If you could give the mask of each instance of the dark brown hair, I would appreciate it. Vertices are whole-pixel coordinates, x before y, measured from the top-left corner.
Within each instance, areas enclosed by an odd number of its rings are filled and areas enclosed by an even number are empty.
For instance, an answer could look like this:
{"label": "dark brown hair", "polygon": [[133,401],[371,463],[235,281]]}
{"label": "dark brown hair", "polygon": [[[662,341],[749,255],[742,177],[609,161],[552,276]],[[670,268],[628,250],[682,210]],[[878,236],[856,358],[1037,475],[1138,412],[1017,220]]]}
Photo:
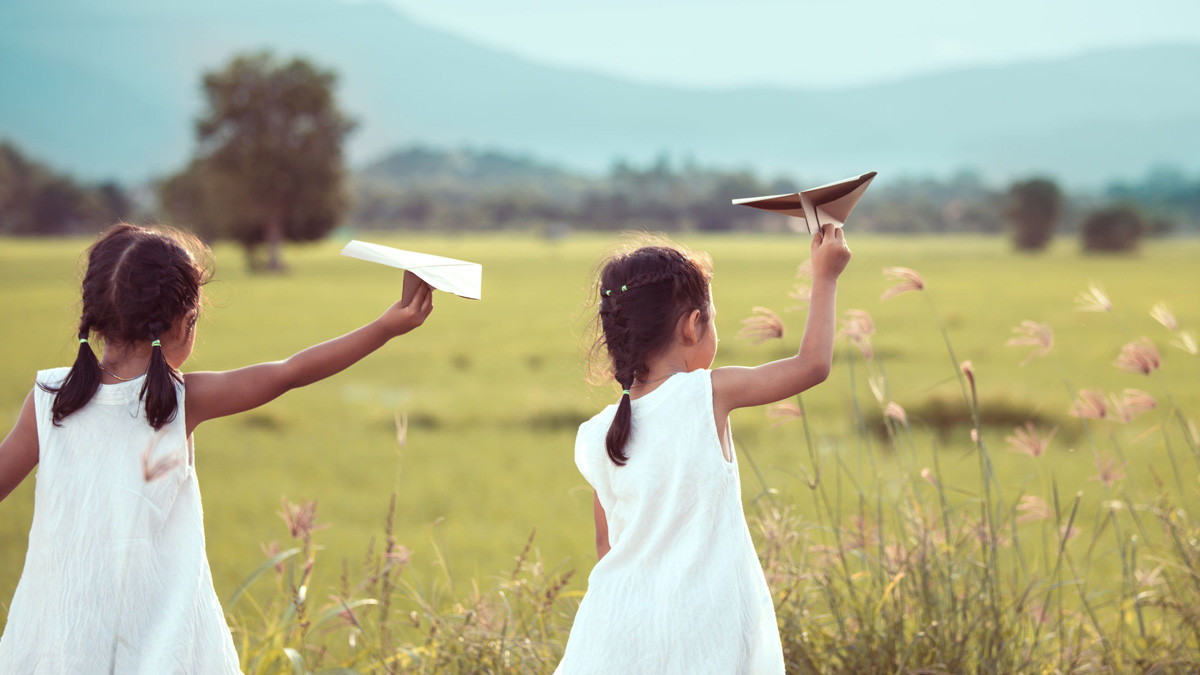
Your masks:
{"label": "dark brown hair", "polygon": [[[108,343],[129,343],[159,340],[188,312],[199,307],[201,287],[211,276],[211,257],[206,246],[191,235],[170,229],[151,229],[120,223],[106,230],[88,250],[87,266],[82,283],[82,308],[78,334],[81,341],[76,361],[59,388],[43,387],[55,395],[51,416],[55,425],[87,404],[98,390],[101,378],[99,363],[87,340],[93,333]],[[161,347],[155,345],[139,397],[144,403],[147,420],[156,431],[175,418],[178,405],[174,383],[182,381],[181,376],[166,361]]]}
{"label": "dark brown hair", "polygon": [[[679,319],[697,309],[705,326],[709,319],[711,271],[707,258],[695,256],[671,245],[652,245],[617,254],[605,263],[599,275],[598,289],[599,297],[598,317],[600,332],[593,349],[603,347],[609,358],[612,376],[626,392],[637,379],[647,376],[649,359],[671,345]],[[624,450],[632,431],[632,408],[629,394],[623,394],[606,438],[607,453],[619,467],[629,460]]]}

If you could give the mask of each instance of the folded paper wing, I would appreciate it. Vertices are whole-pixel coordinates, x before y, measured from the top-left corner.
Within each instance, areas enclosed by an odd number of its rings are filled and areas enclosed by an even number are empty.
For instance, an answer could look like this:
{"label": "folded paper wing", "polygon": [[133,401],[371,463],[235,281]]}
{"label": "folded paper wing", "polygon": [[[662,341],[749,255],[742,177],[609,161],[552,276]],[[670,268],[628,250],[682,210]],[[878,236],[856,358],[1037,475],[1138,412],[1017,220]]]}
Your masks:
{"label": "folded paper wing", "polygon": [[413,273],[435,288],[468,298],[481,299],[482,265],[450,258],[403,250],[353,239],[341,251],[342,255],[403,269]]}
{"label": "folded paper wing", "polygon": [[841,228],[877,172],[870,172],[859,176],[795,193],[758,197],[733,199],[731,203],[802,218],[809,233],[814,235],[825,223]]}

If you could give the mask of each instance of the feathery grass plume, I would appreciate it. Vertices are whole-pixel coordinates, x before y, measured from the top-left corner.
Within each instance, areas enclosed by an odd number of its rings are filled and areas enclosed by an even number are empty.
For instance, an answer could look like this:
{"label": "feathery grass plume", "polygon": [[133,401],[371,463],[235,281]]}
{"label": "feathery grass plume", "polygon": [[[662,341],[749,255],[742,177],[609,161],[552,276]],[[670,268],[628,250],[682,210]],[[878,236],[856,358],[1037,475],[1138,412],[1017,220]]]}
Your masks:
{"label": "feathery grass plume", "polygon": [[1113,306],[1102,287],[1093,282],[1089,284],[1088,290],[1080,293],[1076,298],[1077,311],[1102,312],[1112,312]]}
{"label": "feathery grass plume", "polygon": [[407,412],[402,414],[397,411],[394,416],[398,451],[403,449],[407,446],[408,427],[409,425]]}
{"label": "feathery grass plume", "polygon": [[1032,422],[1026,422],[1023,426],[1014,427],[1014,435],[1007,436],[1005,440],[1011,445],[1014,451],[1036,458],[1041,457],[1046,451],[1052,438],[1059,428],[1055,427],[1048,432],[1044,432],[1036,428]]}
{"label": "feathery grass plume", "polygon": [[906,428],[908,425],[907,414],[903,407],[893,401],[888,403],[885,407],[884,412],[885,416],[898,422]]}
{"label": "feathery grass plume", "polygon": [[757,345],[770,339],[778,339],[783,337],[785,330],[783,322],[778,315],[768,308],[755,306],[752,311],[756,314],[741,321],[743,328],[738,332],[737,337],[751,341]]}
{"label": "feathery grass plume", "polygon": [[1111,417],[1125,423],[1129,423],[1140,414],[1153,409],[1157,406],[1157,402],[1149,393],[1136,389],[1126,388],[1119,397],[1116,393],[1110,394],[1109,398]]}
{"label": "feathery grass plume", "polygon": [[1163,302],[1159,302],[1151,309],[1150,316],[1156,320],[1169,330],[1173,332],[1178,331],[1178,324],[1175,316]]}
{"label": "feathery grass plume", "polygon": [[884,301],[910,291],[919,291],[925,289],[925,283],[920,275],[914,269],[903,267],[889,267],[883,269],[883,274],[889,279],[901,282],[885,290],[880,299]]}
{"label": "feathery grass plume", "polygon": [[[805,304],[811,302],[812,292],[812,288],[809,284],[801,282],[796,284],[792,290],[788,292],[788,297]],[[797,306],[792,309],[799,309],[801,306]]]}
{"label": "feathery grass plume", "polygon": [[[280,556],[283,551],[278,540],[273,540],[267,544],[260,543],[260,548],[268,560],[273,560]],[[282,575],[284,571],[284,565],[282,560],[275,563],[273,567],[277,575]]]}
{"label": "feathery grass plume", "polygon": [[1117,460],[1110,455],[1106,454],[1096,454],[1095,461],[1098,472],[1096,476],[1091,477],[1091,480],[1095,480],[1100,482],[1107,487],[1110,487],[1117,482],[1125,478],[1124,467],[1124,463]]}
{"label": "feathery grass plume", "polygon": [[1104,392],[1092,389],[1079,390],[1078,395],[1072,404],[1070,414],[1075,417],[1089,419],[1104,419],[1107,415],[1107,405]]}
{"label": "feathery grass plume", "polygon": [[920,470],[919,474],[924,481],[936,487],[939,486],[939,482],[932,470],[928,467],[924,467]]}
{"label": "feathery grass plume", "polygon": [[865,360],[872,360],[874,355],[871,343],[871,338],[875,332],[875,327],[872,317],[865,310],[851,309],[846,311],[841,323],[840,334],[861,351]]}
{"label": "feathery grass plume", "polygon": [[795,276],[798,280],[812,280],[814,275],[814,266],[811,258],[808,258],[798,265]]}
{"label": "feathery grass plume", "polygon": [[1054,335],[1053,330],[1049,324],[1037,322],[1030,320],[1023,320],[1019,326],[1013,328],[1012,332],[1021,336],[1009,339],[1004,346],[1032,346],[1037,348],[1019,363],[1024,366],[1034,359],[1048,354],[1054,345]]}
{"label": "feathery grass plume", "polygon": [[1019,524],[1049,519],[1053,517],[1053,511],[1049,504],[1043,499],[1035,495],[1023,495],[1015,508],[1019,514],[1016,520]]}
{"label": "feathery grass plume", "polygon": [[1198,345],[1196,336],[1190,330],[1180,331],[1178,340],[1173,340],[1170,344],[1194,356],[1200,354],[1200,347]]}
{"label": "feathery grass plume", "polygon": [[882,374],[876,373],[868,376],[867,380],[869,388],[876,402],[882,405],[887,396],[887,391],[886,380]]}
{"label": "feathery grass plume", "polygon": [[315,523],[315,516],[317,504],[315,500],[305,500],[298,504],[292,504],[284,496],[282,502],[284,511],[279,514],[284,520],[292,537],[296,539],[306,539],[310,537],[312,532],[328,526],[323,524],[319,525]]}
{"label": "feathery grass plume", "polygon": [[791,310],[797,310],[801,309],[803,304],[810,303],[812,293],[811,282],[813,278],[813,268],[811,258],[798,265],[795,276],[797,280],[792,290],[788,292],[788,296],[802,304],[789,308]]}
{"label": "feathery grass plume", "polygon": [[794,401],[789,399],[767,406],[766,411],[767,418],[773,421],[771,427],[775,428],[787,422],[803,417],[803,412],[799,405]]}
{"label": "feathery grass plume", "polygon": [[1148,374],[1162,366],[1158,351],[1153,342],[1146,338],[1146,336],[1123,346],[1120,355],[1112,364],[1120,369],[1135,373]]}

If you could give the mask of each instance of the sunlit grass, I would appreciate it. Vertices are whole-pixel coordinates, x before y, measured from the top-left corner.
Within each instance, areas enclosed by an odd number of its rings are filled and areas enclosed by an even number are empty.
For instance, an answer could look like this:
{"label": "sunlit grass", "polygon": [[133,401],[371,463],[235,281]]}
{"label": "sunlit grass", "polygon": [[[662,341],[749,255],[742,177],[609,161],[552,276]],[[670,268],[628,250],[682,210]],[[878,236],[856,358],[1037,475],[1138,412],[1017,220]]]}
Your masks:
{"label": "sunlit grass", "polygon": [[[1064,612],[1082,613],[1092,601],[1098,615],[1072,624],[1083,640],[1111,623],[1129,588],[1130,532],[1144,531],[1137,560],[1187,581],[1185,560],[1164,546],[1155,505],[1162,494],[1186,514],[1197,514],[1197,467],[1167,400],[1192,421],[1200,410],[1200,359],[1170,345],[1176,336],[1149,314],[1163,301],[1183,328],[1200,328],[1198,241],[1152,242],[1135,257],[1083,257],[1066,241],[1040,256],[1014,256],[1001,239],[949,238],[850,239],[855,258],[839,286],[839,313],[860,308],[874,319],[873,360],[841,341],[830,381],[803,396],[805,418],[773,427],[763,409],[736,412],[734,439],[744,459],[744,495],[761,517],[760,552],[775,556],[777,537],[801,536],[778,553],[780,624],[828,642],[788,647],[831,656],[830,650],[874,648],[890,669],[936,659],[904,622],[850,631],[827,624],[831,607],[806,595],[844,588],[841,580],[812,587],[806,577],[840,522],[910,550],[948,525],[938,509],[979,520],[979,504],[989,502],[999,531],[1008,526],[1023,495],[1035,495],[1052,507],[1053,519],[1022,522],[993,559],[952,531],[960,545],[934,561],[947,574],[978,559],[993,576],[976,582],[1013,585],[1008,572],[1020,568],[1020,581],[1067,585]],[[343,374],[240,417],[210,423],[197,432],[197,460],[205,506],[209,554],[219,595],[226,601],[266,558],[259,544],[281,539],[281,497],[317,500],[322,523],[313,588],[337,589],[343,565],[362,570],[372,537],[378,553],[391,493],[397,493],[392,535],[410,554],[400,576],[412,587],[394,598],[396,612],[452,612],[477,591],[486,597],[507,574],[533,528],[543,570],[577,571],[565,590],[581,591],[593,557],[589,491],[571,457],[575,425],[611,400],[613,392],[585,384],[583,357],[587,273],[610,240],[588,235],[551,243],[527,235],[477,238],[386,238],[383,243],[480,261],[485,267],[483,302],[438,295],[430,322]],[[374,318],[399,292],[399,275],[388,269],[337,256],[337,242],[289,249],[290,273],[281,277],[248,276],[235,249],[219,247],[217,276],[190,369],[226,368],[279,357]],[[11,425],[36,368],[67,364],[73,353],[77,256],[87,243],[2,240],[0,244],[0,304],[7,317],[0,335],[0,424]],[[716,365],[755,363],[794,352],[804,319],[803,304],[790,297],[808,242],[791,237],[683,237],[678,241],[712,254],[720,347]],[[10,600],[24,555],[34,484],[30,479],[0,507],[0,603]],[[1132,386],[1154,395],[1160,406],[1127,425],[1071,417],[1072,399],[1081,388],[1117,392]],[[850,572],[878,581],[858,608],[884,620],[890,597],[916,602],[897,567],[863,549]],[[970,359],[978,385],[979,434],[995,474],[987,496],[958,367]],[[1157,345],[1163,367],[1146,377],[1113,367],[1124,345],[1145,336]],[[756,305],[782,316],[787,337],[757,345],[734,337]],[[1056,341],[1050,353],[1021,367],[1032,348],[1005,346],[1024,319],[1052,325]],[[1040,458],[1011,451],[1005,439],[1027,420],[1057,432]],[[892,265],[919,270],[927,288],[880,302]],[[1112,313],[1080,313],[1075,300],[1093,281],[1103,286],[1114,307]],[[1062,625],[1035,634],[1014,615],[993,625],[1043,645]],[[1120,463],[1125,477],[1109,487],[1094,478],[1104,457]],[[1058,529],[1074,509],[1077,534],[1059,555]],[[408,414],[408,445],[396,447],[396,413]],[[908,427],[883,417],[886,402],[905,410]],[[422,610],[418,599],[433,588],[446,604]],[[1131,503],[1117,518],[1142,514],[1140,523],[1112,519],[1114,501]],[[265,574],[247,596],[270,602]],[[839,633],[897,644],[831,642]],[[886,382],[886,401],[873,398],[871,376]],[[1079,597],[1074,578],[1084,579],[1097,595]],[[952,596],[942,595],[930,611],[949,611]],[[552,661],[558,648],[550,644],[535,658]],[[390,640],[413,642],[412,632],[396,632]],[[569,612],[569,595],[549,612]],[[247,629],[253,640],[265,639],[261,627]],[[553,585],[558,577],[546,573],[537,583]]]}

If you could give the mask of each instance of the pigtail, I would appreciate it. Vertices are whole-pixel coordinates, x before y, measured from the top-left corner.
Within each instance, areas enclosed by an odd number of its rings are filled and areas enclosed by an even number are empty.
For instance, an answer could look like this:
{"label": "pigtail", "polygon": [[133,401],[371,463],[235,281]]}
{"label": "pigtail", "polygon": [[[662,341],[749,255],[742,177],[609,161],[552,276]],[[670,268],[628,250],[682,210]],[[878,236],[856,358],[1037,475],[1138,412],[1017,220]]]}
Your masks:
{"label": "pigtail", "polygon": [[609,458],[618,466],[624,466],[628,460],[628,456],[624,453],[624,448],[628,441],[632,431],[632,409],[630,391],[634,378],[631,372],[626,378],[617,380],[622,387],[622,396],[617,408],[615,415],[606,436],[606,447]]}
{"label": "pigtail", "polygon": [[88,341],[89,329],[86,323],[80,326],[79,337],[79,347],[76,360],[61,385],[57,388],[39,384],[44,391],[55,394],[52,406],[52,423],[56,426],[60,426],[63,419],[80,409],[90,401],[100,387],[101,373],[99,363]]}
{"label": "pigtail", "polygon": [[181,381],[177,372],[171,368],[164,355],[159,338],[152,341],[152,352],[146,376],[139,397],[143,401],[147,420],[156,431],[176,418],[178,404],[175,383]]}

